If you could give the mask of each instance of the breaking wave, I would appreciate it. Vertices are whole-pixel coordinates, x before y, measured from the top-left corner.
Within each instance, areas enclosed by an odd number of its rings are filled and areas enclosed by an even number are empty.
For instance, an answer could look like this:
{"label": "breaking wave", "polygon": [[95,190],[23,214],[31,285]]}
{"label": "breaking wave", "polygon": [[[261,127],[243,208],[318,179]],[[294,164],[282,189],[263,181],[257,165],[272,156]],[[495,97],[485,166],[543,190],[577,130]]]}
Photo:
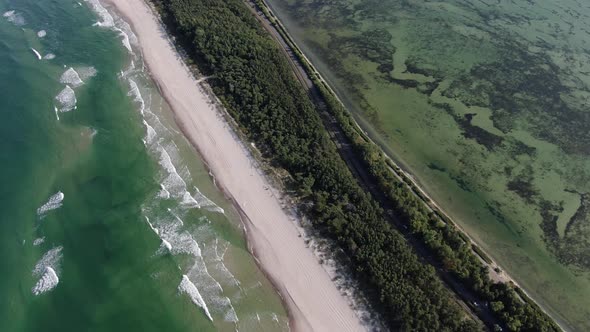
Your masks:
{"label": "breaking wave", "polygon": [[66,87],[54,98],[59,102],[60,106],[60,109],[59,107],[60,112],[68,112],[75,109],[76,108],[76,104],[77,102],[74,90],[68,85],[66,85]]}
{"label": "breaking wave", "polygon": [[64,84],[68,84],[75,88],[83,84],[84,84],[78,73],[74,68],[71,67],[65,71],[61,76],[59,81]]}
{"label": "breaking wave", "polygon": [[133,99],[134,101],[139,103],[140,105],[140,112],[143,116],[145,108],[145,102],[143,98],[142,97],[141,93],[137,84],[133,79],[129,78],[128,82],[130,86],[130,90],[127,95],[134,98]]}
{"label": "breaking wave", "polygon": [[[182,269],[184,276],[179,287],[180,291],[188,294],[192,302],[204,310],[208,318],[212,320],[214,316],[228,322],[238,323],[239,319],[230,298],[225,295],[222,285],[209,273],[210,269],[230,288],[240,284],[222,262],[222,254],[217,255],[217,248],[218,242],[214,233],[209,227],[209,220],[203,215],[196,223],[202,225],[195,230],[194,222],[186,223],[182,218],[189,218],[189,210],[200,209],[223,213],[221,208],[199,191],[196,186],[188,187],[193,181],[189,170],[185,163],[178,147],[171,138],[173,134],[151,110],[151,99],[145,99],[136,80],[129,77],[121,77],[128,80],[130,90],[128,94],[137,105],[139,113],[142,115],[146,133],[143,140],[148,150],[156,159],[160,167],[160,190],[144,204],[144,214],[148,225],[160,239],[160,245],[156,252],[157,255],[169,254],[190,260],[190,264],[186,269]],[[135,71],[128,71],[132,76]],[[206,250],[205,256],[202,250]]]}
{"label": "breaking wave", "polygon": [[37,209],[37,213],[40,217],[44,215],[50,211],[58,208],[62,206],[62,203],[64,198],[64,194],[60,191],[59,191],[53,195],[49,198],[47,202]]}
{"label": "breaking wave", "polygon": [[46,267],[45,272],[41,277],[36,284],[32,289],[32,293],[35,295],[39,295],[48,291],[56,287],[59,282],[59,279],[54,269],[50,267]]}
{"label": "breaking wave", "polygon": [[36,264],[33,270],[33,276],[40,278],[31,290],[34,295],[39,295],[48,291],[56,287],[59,282],[59,278],[56,271],[59,267],[59,263],[62,257],[62,253],[63,247],[60,246],[52,249],[45,253],[41,259]]}
{"label": "breaking wave", "polygon": [[65,71],[61,76],[59,81],[63,84],[67,84],[75,88],[85,83],[83,81],[80,77],[77,71],[71,67]]}
{"label": "breaking wave", "polygon": [[59,246],[52,249],[46,252],[43,256],[36,264],[33,270],[33,275],[38,276],[42,275],[45,271],[46,267],[51,267],[55,269],[58,265],[58,264],[62,257],[62,253],[63,247]]}
{"label": "breaking wave", "polygon": [[32,48],[31,49],[32,51],[39,60],[43,59],[42,58],[42,56],[36,49]]}
{"label": "breaking wave", "polygon": [[17,26],[21,26],[26,24],[26,22],[23,16],[19,13],[14,10],[10,10],[3,13],[3,17],[4,17],[10,22]]}
{"label": "breaking wave", "polygon": [[102,6],[98,0],[85,0],[89,5],[92,10],[96,13],[101,20],[101,21],[95,23],[96,26],[107,27],[114,27],[114,20],[111,14]]}
{"label": "breaking wave", "polygon": [[41,30],[37,32],[37,36],[40,38],[44,38],[46,35],[47,34],[45,30]]}
{"label": "breaking wave", "polygon": [[42,238],[36,238],[33,242],[33,246],[38,246],[45,242],[45,237],[40,237]]}
{"label": "breaking wave", "polygon": [[203,309],[207,317],[212,321],[214,321],[199,291],[195,285],[190,280],[186,275],[183,275],[180,283],[178,287],[179,292],[187,294],[190,298],[193,303]]}
{"label": "breaking wave", "polygon": [[93,67],[91,66],[87,66],[89,67],[78,67],[77,70],[76,70],[78,74],[80,79],[83,81],[85,81],[93,77],[97,74],[97,70]]}
{"label": "breaking wave", "polygon": [[[178,131],[168,124],[168,119],[159,117],[153,104],[161,101],[152,93],[153,89],[142,84],[149,80],[140,55],[131,53],[131,61],[129,67],[122,71],[118,77],[129,86],[128,95],[136,107],[145,129],[143,142],[147,150],[160,167],[155,180],[160,184],[159,190],[142,205],[142,212],[147,225],[159,240],[159,244],[154,253],[154,257],[171,256],[176,261],[182,277],[178,287],[179,292],[187,295],[194,304],[201,309],[210,320],[231,322],[238,326],[239,318],[232,302],[239,301],[242,295],[241,283],[231,272],[224,263],[224,255],[230,243],[219,238],[206,215],[195,218],[194,209],[223,214],[224,210],[205,195],[195,186],[187,163],[180,148],[175,144],[189,144],[185,141],[180,143]],[[135,38],[126,23],[115,17],[111,29],[123,31],[128,37],[132,46]],[[105,26],[104,22],[110,22],[106,17],[101,15],[101,26]],[[124,46],[129,49],[123,37]]]}
{"label": "breaking wave", "polygon": [[130,27],[128,23],[120,19],[116,19],[102,6],[98,0],[85,0],[89,5],[92,10],[98,15],[100,21],[96,22],[95,25],[96,26],[108,28],[118,32],[121,38],[121,41],[124,46],[129,52],[129,53],[133,54],[132,44],[137,45],[137,38]]}

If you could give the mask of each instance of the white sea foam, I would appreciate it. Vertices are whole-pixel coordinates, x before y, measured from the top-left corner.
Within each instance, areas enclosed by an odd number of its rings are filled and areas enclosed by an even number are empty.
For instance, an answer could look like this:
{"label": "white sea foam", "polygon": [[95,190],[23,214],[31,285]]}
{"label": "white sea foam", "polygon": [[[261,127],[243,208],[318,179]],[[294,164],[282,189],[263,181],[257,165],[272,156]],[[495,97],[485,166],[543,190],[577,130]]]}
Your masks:
{"label": "white sea foam", "polygon": [[188,191],[185,191],[182,198],[181,205],[185,206],[186,207],[194,207],[199,208],[200,206],[198,202],[194,199]]}
{"label": "white sea foam", "polygon": [[36,264],[33,270],[33,276],[40,278],[32,289],[33,295],[39,295],[56,287],[59,281],[56,271],[58,269],[62,254],[63,247],[60,246],[52,249],[45,253],[41,259]]}
{"label": "white sea foam", "polygon": [[115,20],[111,14],[102,6],[98,0],[85,0],[89,5],[93,11],[97,14],[100,20],[94,24],[96,26],[108,28],[118,32],[121,38],[121,41],[124,46],[129,52],[133,55],[132,44],[137,44],[137,38],[128,23],[124,21],[119,19]]}
{"label": "white sea foam", "polygon": [[96,26],[107,27],[114,27],[114,20],[111,14],[102,6],[98,0],[85,0],[89,5],[92,10],[96,13],[101,21],[95,23]]}
{"label": "white sea foam", "polygon": [[67,112],[72,110],[76,108],[76,102],[77,102],[74,90],[68,85],[66,85],[66,87],[54,98],[60,103],[61,109],[60,107],[60,112]]}
{"label": "white sea foam", "polygon": [[210,275],[206,265],[202,258],[200,256],[195,262],[191,269],[189,270],[188,275],[192,280],[199,280],[199,281],[203,296],[208,302],[214,311],[223,315],[224,319],[229,321],[236,322],[238,321],[237,315],[229,297],[223,295],[223,289],[220,283]]}
{"label": "white sea foam", "polygon": [[153,225],[150,221],[148,217],[146,215],[145,219],[146,217],[146,222],[147,222],[149,226],[156,235],[159,235],[159,230],[153,226]]}
{"label": "white sea foam", "polygon": [[40,38],[44,38],[46,35],[47,34],[45,30],[41,30],[37,32],[37,36]]}
{"label": "white sea foam", "polygon": [[157,134],[153,127],[148,124],[144,119],[143,122],[146,128],[146,136],[144,139],[147,145],[151,145],[154,141],[157,135]]}
{"label": "white sea foam", "polygon": [[195,185],[194,190],[195,188],[195,193],[193,196],[194,200],[197,202],[200,208],[205,208],[208,210],[219,213],[224,214],[224,210],[220,207],[216,205],[216,204],[203,194],[199,190]]}
{"label": "white sea foam", "polygon": [[[232,305],[230,310],[227,311],[225,316],[224,319],[225,321],[230,322],[237,323],[239,320],[237,314],[235,310]],[[229,302],[229,299],[228,300]]]}
{"label": "white sea foam", "polygon": [[143,98],[142,97],[141,93],[137,84],[134,80],[130,79],[128,79],[128,80],[130,87],[130,91],[128,92],[128,96],[133,97],[134,101],[139,103],[140,105],[140,112],[143,116],[145,109],[145,102]]}
{"label": "white sea foam", "polygon": [[214,257],[213,264],[214,267],[218,272],[225,280],[225,282],[241,288],[240,286],[240,282],[227,267],[224,262],[224,256],[229,246],[230,245],[226,242],[223,250],[221,255],[218,250],[218,245],[219,239],[215,237],[215,242],[213,248],[213,252],[212,256]]}
{"label": "white sea foam", "polygon": [[38,59],[41,60],[42,58],[42,56],[36,49],[32,48],[31,49]]}
{"label": "white sea foam", "polygon": [[51,53],[46,54],[43,58],[45,60],[51,60],[55,58],[55,54]]}
{"label": "white sea foam", "polygon": [[185,254],[197,257],[201,257],[201,250],[198,244],[191,234],[187,231],[182,231],[181,229],[183,225],[182,220],[170,221],[158,225],[159,234],[162,239],[167,241],[172,247],[171,253],[176,255],[179,254]]}
{"label": "white sea foam", "polygon": [[47,202],[37,209],[37,213],[40,217],[41,216],[52,210],[56,209],[62,206],[62,203],[64,198],[64,194],[60,191],[55,194],[51,196]]}
{"label": "white sea foam", "polygon": [[68,84],[75,88],[85,83],[83,81],[80,77],[78,73],[74,68],[71,67],[65,71],[61,76],[60,79],[60,83],[64,84]]}
{"label": "white sea foam", "polygon": [[129,53],[133,54],[133,50],[131,44],[130,35],[128,34],[133,32],[128,31],[124,31],[124,30],[119,28],[115,28],[116,31],[119,31],[119,35],[120,35],[122,39],[122,43]]}
{"label": "white sea foam", "polygon": [[19,13],[13,10],[12,10],[5,12],[3,15],[7,20],[8,21],[18,26],[22,26],[26,23],[24,17]]}
{"label": "white sea foam", "polygon": [[33,246],[38,246],[45,242],[45,237],[40,237],[42,238],[36,238],[33,242]]}
{"label": "white sea foam", "polygon": [[[200,192],[198,188],[194,186],[195,194],[191,195],[187,190],[185,181],[179,173],[172,160],[181,160],[177,147],[171,143],[165,148],[159,145],[157,149],[160,153],[160,157],[159,164],[163,167],[167,174],[163,181],[162,185],[167,191],[170,196],[169,196],[180,200],[181,205],[187,208],[205,208],[215,212],[224,213],[224,210],[218,206],[208,198]],[[184,178],[190,178],[190,173],[187,168],[183,168]]]}
{"label": "white sea foam", "polygon": [[39,295],[48,291],[56,287],[59,282],[59,279],[55,271],[51,266],[47,266],[44,273],[32,289],[32,293],[35,295]]}
{"label": "white sea foam", "polygon": [[183,275],[182,279],[178,287],[179,292],[187,294],[190,298],[193,303],[199,307],[203,309],[207,317],[212,321],[214,321],[209,311],[207,306],[195,284],[189,279],[187,275]]}
{"label": "white sea foam", "polygon": [[59,115],[59,113],[58,115],[59,112],[58,108],[54,106],[54,109],[56,117],[58,121],[60,120]]}
{"label": "white sea foam", "polygon": [[170,194],[167,190],[164,185],[160,184],[161,189],[158,194],[157,197],[163,199],[168,199],[170,198]]}
{"label": "white sea foam", "polygon": [[[194,304],[203,309],[209,319],[217,318],[238,323],[238,316],[232,304],[241,293],[240,283],[224,264],[223,253],[217,254],[216,246],[212,249],[216,236],[205,217],[195,220],[190,210],[196,208],[202,208],[223,213],[222,209],[200,192],[198,188],[191,188],[193,184],[190,171],[173,139],[180,134],[172,129],[153,112],[151,94],[140,85],[146,75],[142,70],[141,57],[135,56],[130,67],[120,73],[119,78],[127,83],[129,87],[128,95],[134,102],[143,119],[146,132],[143,141],[149,152],[158,160],[160,168],[160,190],[142,206],[142,212],[149,226],[161,241],[155,255],[168,253],[181,256],[182,262],[192,260],[192,266],[187,270],[184,263],[177,267],[186,274],[178,287],[180,292],[188,294]],[[115,17],[115,25],[120,28],[119,19]],[[207,227],[195,229],[195,224]],[[231,299],[226,294],[232,294]]]}
{"label": "white sea foam", "polygon": [[168,173],[164,180],[163,184],[171,195],[171,197],[182,199],[186,191],[186,184],[177,172],[175,167],[168,153],[161,145],[158,149],[160,154],[160,158],[159,163],[164,169]]}
{"label": "white sea foam", "polygon": [[93,77],[97,74],[97,70],[93,67],[91,66],[87,66],[85,67],[77,67],[76,70],[79,76],[82,81],[85,81]]}
{"label": "white sea foam", "polygon": [[169,242],[164,239],[162,239],[162,245],[170,252],[172,252],[172,246]]}
{"label": "white sea foam", "polygon": [[133,52],[132,45],[138,45],[138,39],[131,28],[131,26],[125,21],[121,19],[117,18],[115,22],[115,26],[114,30],[119,32],[120,37],[122,38],[122,42],[124,46],[129,52],[129,53],[134,54]]}
{"label": "white sea foam", "polygon": [[57,267],[62,257],[62,253],[63,247],[59,246],[54,248],[53,248],[45,253],[42,257],[36,264],[33,270],[33,275],[38,276],[42,275],[45,271],[46,267],[50,267],[54,268]]}

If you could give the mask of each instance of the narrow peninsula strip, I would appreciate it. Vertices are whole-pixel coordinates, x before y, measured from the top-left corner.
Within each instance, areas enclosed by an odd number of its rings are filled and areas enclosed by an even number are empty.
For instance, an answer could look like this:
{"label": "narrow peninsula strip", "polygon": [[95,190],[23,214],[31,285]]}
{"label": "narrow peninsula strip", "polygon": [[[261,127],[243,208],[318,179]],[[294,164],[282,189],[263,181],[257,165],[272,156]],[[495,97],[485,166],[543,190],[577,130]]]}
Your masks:
{"label": "narrow peninsula strip", "polygon": [[[402,235],[385,220],[382,209],[359,185],[329,138],[319,115],[306,92],[293,75],[289,63],[277,45],[249,12],[242,0],[153,0],[168,27],[182,40],[190,56],[205,74],[214,76],[209,81],[214,91],[247,135],[256,142],[266,156],[290,174],[290,185],[297,190],[301,204],[324,236],[336,240],[350,258],[358,279],[365,288],[365,292],[392,330],[478,330],[479,326],[462,312],[451,294],[442,284],[431,266],[422,263]],[[494,300],[492,304],[506,325],[512,330],[557,330],[553,323],[535,306],[522,301],[508,285],[491,283],[485,268],[469,248],[465,251],[465,241],[450,223],[441,222],[390,169],[396,170],[362,133],[331,91],[299,52],[298,56],[321,93],[329,109],[339,119],[339,124],[366,161],[372,176],[382,179],[381,184],[397,207],[398,213],[434,252],[441,253],[441,258],[450,257],[457,274],[464,272],[465,280],[480,277],[481,290],[486,290]]]}

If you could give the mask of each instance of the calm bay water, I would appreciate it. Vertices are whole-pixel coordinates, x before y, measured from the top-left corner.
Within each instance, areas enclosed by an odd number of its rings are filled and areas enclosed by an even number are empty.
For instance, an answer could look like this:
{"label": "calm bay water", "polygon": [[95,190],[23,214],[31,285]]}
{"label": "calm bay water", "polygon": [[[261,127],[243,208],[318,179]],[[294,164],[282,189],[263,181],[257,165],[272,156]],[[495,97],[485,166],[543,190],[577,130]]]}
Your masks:
{"label": "calm bay water", "polygon": [[279,299],[248,253],[234,211],[214,186],[207,171],[173,122],[166,104],[157,93],[144,68],[131,31],[123,21],[107,13],[98,3],[61,0],[0,0],[0,172],[0,330],[5,331],[204,331],[211,330],[234,331],[287,330],[286,315]]}
{"label": "calm bay water", "polygon": [[411,171],[427,190],[517,281],[532,296],[570,329],[583,331],[590,330],[590,9],[588,2],[573,0],[499,1],[477,0],[426,1],[381,0],[267,0],[307,55],[329,81],[356,117],[389,154]]}

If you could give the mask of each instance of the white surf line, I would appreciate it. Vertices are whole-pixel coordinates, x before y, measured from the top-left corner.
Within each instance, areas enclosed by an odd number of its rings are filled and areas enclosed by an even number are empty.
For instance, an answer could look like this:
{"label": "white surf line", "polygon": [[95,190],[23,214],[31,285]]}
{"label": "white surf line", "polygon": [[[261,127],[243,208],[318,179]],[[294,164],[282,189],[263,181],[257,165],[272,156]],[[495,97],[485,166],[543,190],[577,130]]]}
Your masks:
{"label": "white surf line", "polygon": [[[183,131],[197,148],[209,166],[212,173],[218,176],[219,184],[225,192],[241,205],[251,245],[255,249],[255,253],[268,275],[282,294],[290,296],[285,300],[290,309],[291,319],[303,329],[346,331],[359,331],[364,329],[355,314],[328,275],[318,263],[316,257],[306,247],[295,226],[290,221],[276,198],[269,197],[264,189],[268,182],[259,174],[248,172],[249,155],[245,147],[232,135],[222,117],[210,102],[186,66],[180,62],[178,55],[162,31],[159,22],[144,2],[139,0],[107,0],[130,20],[141,40],[140,47],[151,74],[161,88],[174,110],[175,119],[184,126]],[[333,317],[329,321],[324,317]]]}
{"label": "white surf line", "polygon": [[216,204],[210,199],[200,192],[200,191],[197,186],[193,186],[195,190],[195,195],[191,197],[195,200],[198,206],[198,208],[204,208],[210,211],[215,212],[222,214],[226,214],[225,213],[224,209],[220,207]]}
{"label": "white surf line", "polygon": [[210,275],[203,257],[197,257],[193,265],[188,272],[188,275],[193,277],[194,280],[199,280],[201,283],[203,294],[216,311],[222,313],[225,320],[230,322],[237,323],[239,320],[230,299],[223,294],[223,288],[219,282]]}
{"label": "white surf line", "polygon": [[226,279],[231,280],[231,283],[238,287],[242,292],[241,282],[233,274],[227,267],[224,263],[224,257],[230,245],[226,242],[224,242],[224,248],[222,254],[220,255],[218,250],[219,246],[219,240],[216,236],[214,246],[214,254],[215,252],[214,262],[217,268],[221,273],[225,275]]}
{"label": "white surf line", "polygon": [[84,84],[84,82],[80,77],[78,73],[74,68],[71,67],[65,71],[61,76],[59,80],[61,82],[59,83],[70,85],[75,88],[80,86]]}
{"label": "white surf line", "polygon": [[74,90],[68,85],[66,85],[66,87],[54,98],[60,103],[61,107],[59,110],[61,112],[68,112],[77,109],[77,101]]}
{"label": "white surf line", "polygon": [[42,216],[44,215],[50,211],[58,208],[62,206],[62,203],[64,198],[64,194],[60,191],[59,191],[53,195],[49,198],[47,202],[37,209],[37,214],[38,216]]}
{"label": "white surf line", "polygon": [[183,275],[180,283],[177,290],[181,293],[184,293],[188,295],[193,303],[199,307],[202,308],[209,320],[213,322],[213,319],[198,289],[195,284],[191,282],[187,275]]}
{"label": "white surf line", "polygon": [[98,0],[85,0],[89,5],[90,8],[98,15],[101,20],[95,23],[94,26],[108,28],[119,33],[123,46],[127,49],[130,54],[134,55],[132,44],[137,44],[137,38],[127,23],[120,20],[116,20],[101,4]]}
{"label": "white surf line", "polygon": [[59,278],[55,271],[52,267],[49,266],[45,268],[45,272],[36,284],[32,289],[32,293],[35,295],[39,295],[55,288],[59,282]]}
{"label": "white surf line", "polygon": [[171,253],[173,249],[172,250],[172,246],[167,240],[163,239],[162,240],[162,244],[167,250],[167,251]]}
{"label": "white surf line", "polygon": [[18,14],[15,10],[11,10],[6,12],[2,15],[7,19],[7,21],[12,23],[17,26],[21,26],[25,24],[26,23],[24,18],[19,12]]}
{"label": "white surf line", "polygon": [[42,58],[42,56],[36,49],[32,48],[31,49],[38,59],[39,60],[43,59]]}
{"label": "white surf line", "polygon": [[45,253],[41,259],[36,264],[33,270],[33,276],[39,277],[39,279],[35,285],[31,290],[34,295],[39,295],[55,288],[59,282],[58,276],[55,270],[57,267],[62,257],[62,253],[63,247],[60,246],[52,249]]}
{"label": "white surf line", "polygon": [[39,237],[41,238],[36,238],[33,242],[33,246],[38,246],[45,242],[45,237]]}

